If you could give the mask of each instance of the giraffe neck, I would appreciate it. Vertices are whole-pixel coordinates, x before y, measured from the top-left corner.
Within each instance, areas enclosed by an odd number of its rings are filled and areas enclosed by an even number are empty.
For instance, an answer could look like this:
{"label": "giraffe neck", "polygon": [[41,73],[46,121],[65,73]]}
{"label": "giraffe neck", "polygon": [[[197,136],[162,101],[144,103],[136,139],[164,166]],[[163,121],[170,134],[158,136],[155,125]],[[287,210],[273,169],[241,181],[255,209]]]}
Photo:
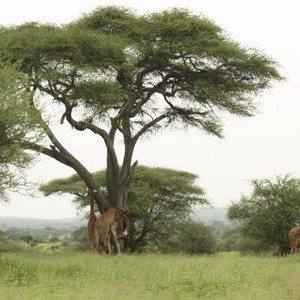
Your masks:
{"label": "giraffe neck", "polygon": [[94,206],[94,197],[92,189],[90,192],[90,216],[94,216],[95,215]]}
{"label": "giraffe neck", "polygon": [[123,235],[127,236],[130,235],[132,228],[132,220],[131,216],[124,211],[120,209],[117,209],[116,211],[117,215],[116,217],[124,220],[126,224],[125,230],[123,231]]}

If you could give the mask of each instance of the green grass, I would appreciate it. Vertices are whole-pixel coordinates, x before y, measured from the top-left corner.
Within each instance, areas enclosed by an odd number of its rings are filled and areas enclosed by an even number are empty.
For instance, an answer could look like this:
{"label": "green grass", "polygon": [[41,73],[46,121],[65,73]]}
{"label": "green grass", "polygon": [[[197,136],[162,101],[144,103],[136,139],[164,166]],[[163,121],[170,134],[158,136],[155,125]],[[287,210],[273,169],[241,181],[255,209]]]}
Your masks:
{"label": "green grass", "polygon": [[265,257],[243,256],[236,253],[226,253],[213,256],[198,256],[142,255],[98,256],[91,253],[82,254],[61,252],[45,253],[34,251],[23,253],[5,253],[0,256],[0,299],[24,299],[70,299],[74,300],[79,299],[154,299],[240,299],[300,299],[300,275],[299,271],[300,261],[300,256],[278,258],[274,257]]}

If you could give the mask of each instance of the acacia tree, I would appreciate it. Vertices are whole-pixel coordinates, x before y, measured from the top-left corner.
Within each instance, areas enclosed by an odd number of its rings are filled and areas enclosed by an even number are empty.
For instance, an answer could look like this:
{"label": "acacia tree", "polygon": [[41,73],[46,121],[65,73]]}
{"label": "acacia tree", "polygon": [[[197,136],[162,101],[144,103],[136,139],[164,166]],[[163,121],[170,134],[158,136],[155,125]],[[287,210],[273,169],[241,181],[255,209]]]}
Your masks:
{"label": "acacia tree", "polygon": [[250,238],[258,242],[260,246],[260,251],[272,251],[278,254],[286,253],[286,249],[289,247],[287,235],[291,228],[300,223],[300,180],[289,176],[276,177],[276,180],[266,179],[253,181],[253,193],[249,196],[243,196],[240,201],[232,204],[228,210],[228,215],[229,219],[239,221],[241,224],[244,237]]}
{"label": "acacia tree", "polygon": [[[77,131],[91,131],[103,140],[107,150],[107,179],[108,203],[93,176],[63,145],[54,134],[45,118],[44,131],[49,141],[44,144],[25,142],[20,145],[24,148],[45,154],[74,169],[89,188],[97,189],[95,199],[101,213],[111,206],[123,208],[127,205],[128,191],[136,163],[132,161],[134,149],[138,140],[147,133],[154,133],[161,129],[177,126],[191,126],[199,128],[210,134],[222,137],[222,126],[218,115],[222,110],[240,116],[251,116],[255,114],[256,106],[253,98],[263,90],[270,87],[271,81],[282,79],[277,70],[277,65],[275,61],[256,50],[245,48],[228,38],[221,28],[206,18],[181,9],[175,9],[144,15],[138,15],[127,9],[115,7],[103,7],[83,16],[77,20],[64,26],[56,26],[32,23],[0,29],[0,56],[2,60],[21,61],[20,71],[28,75],[28,82],[33,93],[44,96],[44,104],[52,105],[59,104],[63,107],[61,122],[67,121]],[[117,138],[122,138],[124,146],[123,157],[119,158],[115,150],[115,142]]]}
{"label": "acacia tree", "polygon": [[13,67],[0,62],[0,200],[7,201],[7,191],[16,191],[30,186],[22,172],[25,168],[29,166],[34,157],[21,148],[20,144],[24,139],[35,143],[41,141],[42,133],[39,122],[39,117],[31,109],[29,100],[33,97],[30,92],[21,88],[28,80]]}

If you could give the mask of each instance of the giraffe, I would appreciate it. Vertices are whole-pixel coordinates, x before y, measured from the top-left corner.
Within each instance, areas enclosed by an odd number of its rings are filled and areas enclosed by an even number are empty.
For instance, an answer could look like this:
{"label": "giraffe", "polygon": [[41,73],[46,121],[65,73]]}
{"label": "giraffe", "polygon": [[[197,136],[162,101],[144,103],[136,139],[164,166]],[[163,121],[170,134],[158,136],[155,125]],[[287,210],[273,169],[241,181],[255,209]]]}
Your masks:
{"label": "giraffe", "polygon": [[96,245],[95,232],[95,222],[97,218],[97,217],[94,210],[94,197],[93,193],[97,191],[96,190],[90,189],[90,211],[89,220],[87,226],[88,234],[91,244],[91,249],[92,251],[95,250]]}
{"label": "giraffe", "polygon": [[[110,208],[109,210],[102,214],[98,217],[94,224],[95,228],[95,237],[96,243],[94,249],[97,253],[99,251],[99,247],[101,246],[103,256],[105,253],[105,248],[107,243],[108,253],[111,254],[111,249],[110,234],[112,234],[117,248],[118,253],[121,253],[121,247],[119,239],[124,238],[128,238],[131,232],[132,226],[132,219],[130,215],[124,211],[118,208]],[[118,236],[117,233],[118,224],[119,220],[125,221],[126,227],[124,231]]]}
{"label": "giraffe", "polygon": [[298,240],[297,240],[300,235],[300,225],[297,226],[291,229],[288,235],[289,240],[291,245],[291,249],[290,254],[293,254],[297,252],[297,248]]}

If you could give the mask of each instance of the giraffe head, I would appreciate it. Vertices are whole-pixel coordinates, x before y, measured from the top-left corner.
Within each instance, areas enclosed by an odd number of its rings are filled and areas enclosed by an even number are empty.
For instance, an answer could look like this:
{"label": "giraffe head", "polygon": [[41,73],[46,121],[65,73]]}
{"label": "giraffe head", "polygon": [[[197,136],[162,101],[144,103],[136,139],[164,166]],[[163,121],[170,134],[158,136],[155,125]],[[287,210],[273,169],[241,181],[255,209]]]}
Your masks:
{"label": "giraffe head", "polygon": [[126,229],[121,233],[119,234],[118,239],[129,239],[129,236],[127,230]]}

